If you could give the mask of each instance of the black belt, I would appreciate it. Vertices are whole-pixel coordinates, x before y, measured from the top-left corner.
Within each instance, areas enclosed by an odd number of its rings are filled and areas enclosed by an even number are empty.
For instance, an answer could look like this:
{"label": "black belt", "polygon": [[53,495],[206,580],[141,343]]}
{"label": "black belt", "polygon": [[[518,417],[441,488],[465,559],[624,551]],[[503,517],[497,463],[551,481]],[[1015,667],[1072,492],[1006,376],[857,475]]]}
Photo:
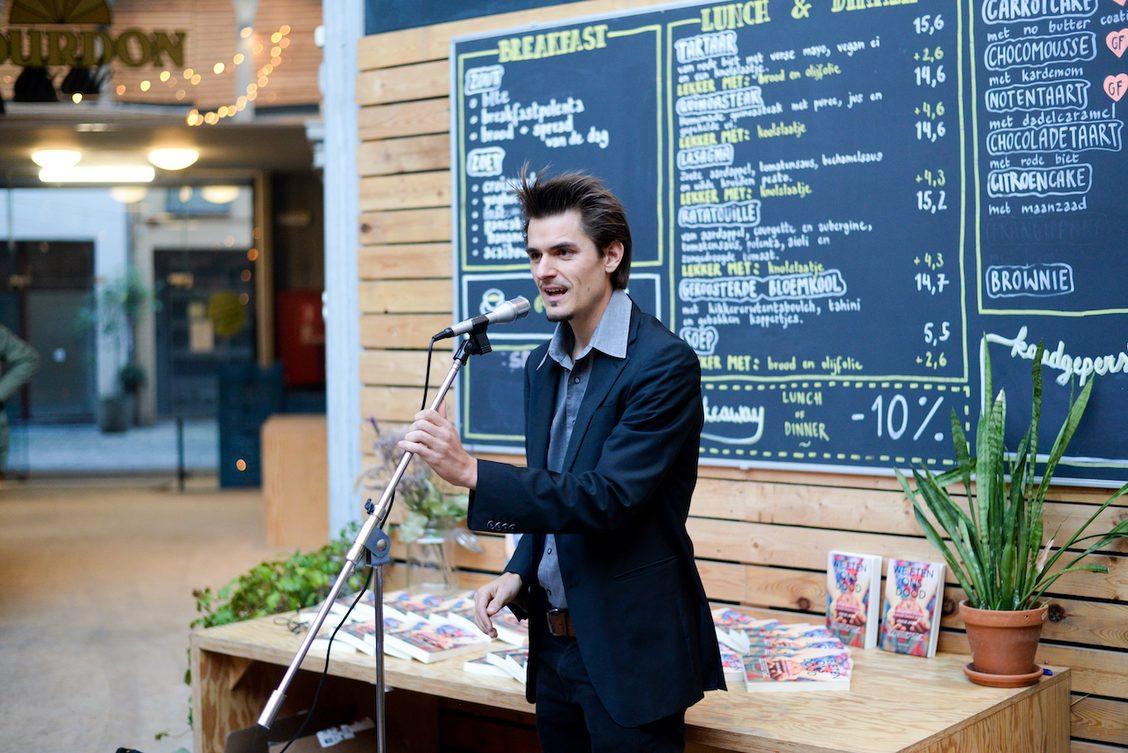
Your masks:
{"label": "black belt", "polygon": [[551,635],[555,637],[564,637],[575,638],[575,630],[568,609],[550,609],[546,614],[548,630]]}

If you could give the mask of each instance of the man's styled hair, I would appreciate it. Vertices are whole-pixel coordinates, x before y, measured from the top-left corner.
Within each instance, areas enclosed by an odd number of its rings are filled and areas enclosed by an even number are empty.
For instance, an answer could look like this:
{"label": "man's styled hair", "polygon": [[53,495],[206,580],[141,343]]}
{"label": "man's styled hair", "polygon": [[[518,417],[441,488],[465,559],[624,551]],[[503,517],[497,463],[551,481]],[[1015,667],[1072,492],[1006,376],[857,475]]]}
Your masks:
{"label": "man's styled hair", "polygon": [[568,172],[546,178],[539,175],[529,183],[527,165],[522,167],[515,193],[521,205],[524,216],[524,232],[527,240],[529,221],[556,215],[575,209],[579,211],[584,232],[594,243],[601,257],[612,243],[619,240],[623,247],[622,261],[611,275],[612,289],[626,289],[629,278],[632,246],[631,235],[624,208],[618,198],[598,179],[584,172]]}

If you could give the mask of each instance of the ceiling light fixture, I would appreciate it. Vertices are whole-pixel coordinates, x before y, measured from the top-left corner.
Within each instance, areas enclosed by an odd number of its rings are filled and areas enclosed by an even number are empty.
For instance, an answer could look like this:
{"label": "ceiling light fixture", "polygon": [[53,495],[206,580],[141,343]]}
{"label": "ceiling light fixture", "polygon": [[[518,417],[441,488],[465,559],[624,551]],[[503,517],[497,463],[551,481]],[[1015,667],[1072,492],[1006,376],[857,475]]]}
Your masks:
{"label": "ceiling light fixture", "polygon": [[42,168],[69,168],[78,164],[82,156],[82,152],[75,149],[41,149],[31,152],[31,159]]}
{"label": "ceiling light fixture", "polygon": [[194,164],[199,159],[199,151],[193,148],[157,148],[149,151],[147,157],[149,162],[156,167],[168,171],[175,171],[184,169]]}
{"label": "ceiling light fixture", "polygon": [[115,186],[110,189],[111,197],[116,201],[123,204],[134,204],[144,200],[149,190],[143,186],[135,185],[133,186]]}
{"label": "ceiling light fixture", "polygon": [[155,177],[155,170],[149,165],[76,165],[68,167],[45,167],[39,171],[39,180],[44,183],[100,183],[104,184],[145,183],[152,182]]}
{"label": "ceiling light fixture", "polygon": [[201,194],[206,201],[213,204],[228,204],[234,201],[238,197],[240,189],[235,185],[208,185],[201,188]]}

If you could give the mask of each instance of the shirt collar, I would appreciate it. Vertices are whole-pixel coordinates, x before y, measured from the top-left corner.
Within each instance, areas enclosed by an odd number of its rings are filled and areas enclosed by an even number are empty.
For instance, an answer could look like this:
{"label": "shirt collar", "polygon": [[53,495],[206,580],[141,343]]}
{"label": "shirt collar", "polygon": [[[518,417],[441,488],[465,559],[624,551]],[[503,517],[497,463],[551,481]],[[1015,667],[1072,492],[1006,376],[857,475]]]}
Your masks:
{"label": "shirt collar", "polygon": [[[582,359],[593,349],[616,358],[625,358],[629,333],[632,301],[624,290],[615,290],[612,295],[588,346],[578,358]],[[571,355],[572,343],[572,334],[570,326],[565,322],[559,322],[556,327],[545,356],[551,358],[565,368],[570,369],[575,365]],[[543,358],[538,368],[545,362]]]}

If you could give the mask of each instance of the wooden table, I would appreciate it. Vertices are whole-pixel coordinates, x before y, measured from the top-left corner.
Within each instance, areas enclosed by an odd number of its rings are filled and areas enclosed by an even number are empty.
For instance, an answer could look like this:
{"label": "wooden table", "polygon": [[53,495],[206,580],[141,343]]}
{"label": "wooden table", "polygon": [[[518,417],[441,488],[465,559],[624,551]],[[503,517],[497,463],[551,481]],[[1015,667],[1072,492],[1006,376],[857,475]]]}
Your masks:
{"label": "wooden table", "polygon": [[[687,740],[692,751],[728,750],[767,753],[987,753],[999,751],[1030,753],[1067,753],[1069,746],[1069,669],[1057,667],[1035,687],[1010,690],[979,687],[967,681],[960,670],[969,657],[944,653],[930,660],[889,654],[876,650],[854,650],[855,667],[850,691],[753,694],[741,691],[711,693],[687,712]],[[196,753],[222,753],[226,733],[252,724],[301,640],[272,617],[193,632],[191,642]],[[385,664],[389,687],[532,715],[521,686],[514,681],[468,674],[461,670],[463,658],[427,665],[387,657]],[[353,697],[374,683],[374,658],[335,648],[330,674],[345,684],[338,692]],[[310,654],[284,712],[296,710],[308,701],[309,688],[324,664],[324,654]],[[415,718],[409,728],[423,735],[406,746],[410,750],[435,749],[425,733],[426,719]],[[389,744],[399,734],[389,727]]]}

